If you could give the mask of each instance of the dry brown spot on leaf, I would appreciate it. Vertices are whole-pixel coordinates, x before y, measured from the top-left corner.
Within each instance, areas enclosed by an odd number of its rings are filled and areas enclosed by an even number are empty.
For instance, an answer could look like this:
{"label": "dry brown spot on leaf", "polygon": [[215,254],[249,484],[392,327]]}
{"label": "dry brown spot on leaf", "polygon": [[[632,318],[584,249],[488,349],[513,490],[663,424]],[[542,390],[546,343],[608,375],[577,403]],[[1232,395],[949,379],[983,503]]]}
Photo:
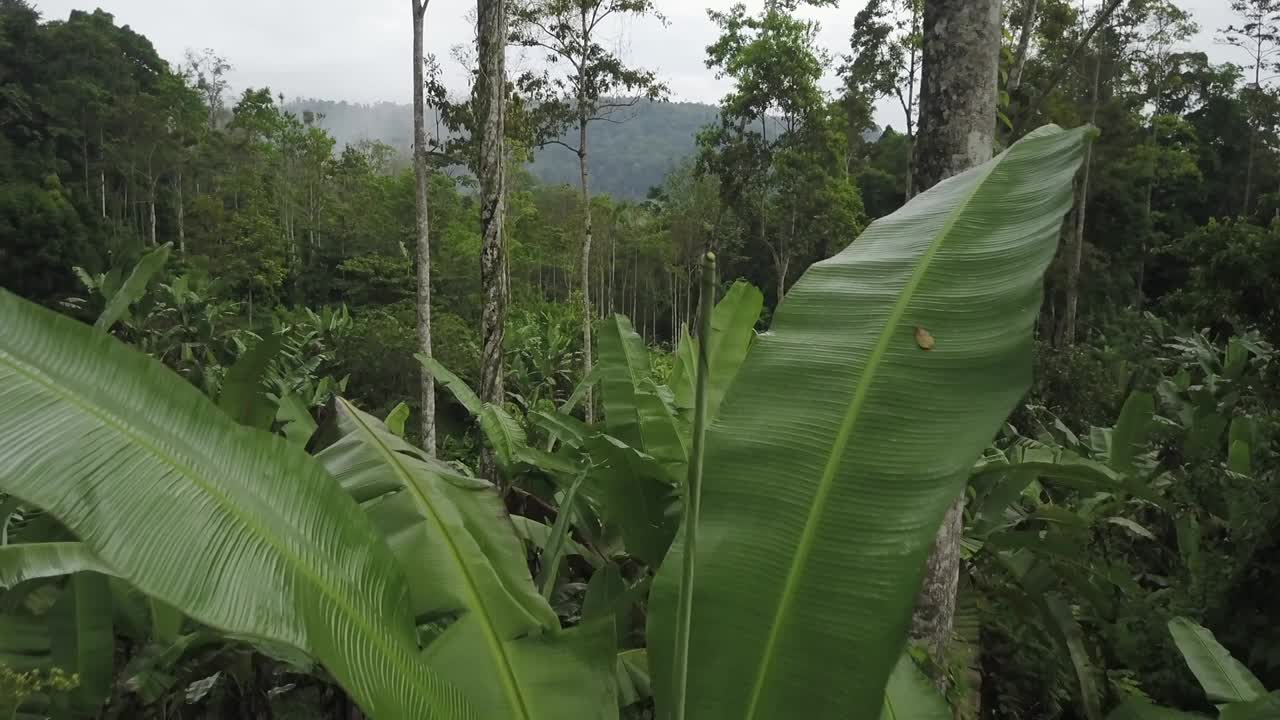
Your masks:
{"label": "dry brown spot on leaf", "polygon": [[935,345],[935,340],[931,334],[925,329],[920,327],[915,327],[915,339],[918,346],[925,351],[931,351]]}

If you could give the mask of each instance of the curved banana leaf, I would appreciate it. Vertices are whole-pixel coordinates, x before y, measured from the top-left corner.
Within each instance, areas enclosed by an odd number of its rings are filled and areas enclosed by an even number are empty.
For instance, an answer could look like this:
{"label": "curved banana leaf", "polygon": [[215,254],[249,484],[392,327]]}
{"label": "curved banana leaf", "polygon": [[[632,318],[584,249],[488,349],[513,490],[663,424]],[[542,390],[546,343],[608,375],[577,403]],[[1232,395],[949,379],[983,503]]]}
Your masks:
{"label": "curved banana leaf", "polygon": [[279,355],[283,345],[283,337],[279,335],[268,335],[241,356],[227,373],[218,398],[218,406],[239,423],[251,427],[268,430],[280,407],[269,398],[263,385],[263,379],[271,362]]}
{"label": "curved banana leaf", "polygon": [[48,615],[52,661],[69,675],[79,676],[77,686],[57,701],[67,704],[76,715],[94,716],[110,695],[114,677],[115,648],[113,631],[111,597],[105,576],[91,572],[79,572],[70,578],[61,596]]}
{"label": "curved banana leaf", "polygon": [[463,380],[444,366],[434,358],[419,353],[414,356],[419,362],[432,376],[437,382],[447,388],[457,401],[473,416],[478,416],[484,404],[471,387]]}
{"label": "curved banana leaf", "polygon": [[671,404],[670,391],[656,384],[652,377],[647,348],[626,317],[616,315],[599,322],[597,328],[601,388],[605,413],[604,425],[607,433],[656,459],[666,467],[673,480],[683,480],[688,454],[688,430],[679,426]]}
{"label": "curved banana leaf", "polygon": [[1146,451],[1148,437],[1152,426],[1154,411],[1154,399],[1149,393],[1135,392],[1126,399],[1117,422],[1110,435],[1110,445],[1108,457],[1109,465],[1117,471],[1133,477],[1136,473],[1135,460]]}
{"label": "curved banana leaf", "polygon": [[651,682],[646,649],[640,648],[623,651],[617,654],[615,675],[619,689],[619,707],[626,707],[648,699],[652,696]]}
{"label": "curved banana leaf", "polygon": [[1168,627],[1176,645],[1190,669],[1202,686],[1209,700],[1214,703],[1246,703],[1260,700],[1266,693],[1264,686],[1244,665],[1237,660],[1217,641],[1212,632],[1184,617],[1169,620]]}
{"label": "curved banana leaf", "polygon": [[1084,633],[1069,604],[1059,595],[1055,593],[1045,594],[1044,602],[1047,613],[1055,628],[1060,640],[1065,644],[1077,679],[1084,717],[1088,720],[1102,720],[1101,700],[1098,692],[1094,667],[1085,643]]}
{"label": "curved banana leaf", "polygon": [[[709,423],[717,417],[722,399],[745,359],[755,335],[755,327],[763,307],[763,295],[757,288],[744,281],[736,281],[716,305],[712,315],[712,339],[708,354],[707,418]],[[692,412],[695,400],[695,386],[698,346],[696,339],[686,334],[675,354],[674,366],[668,382],[673,391],[675,406],[682,411]]]}
{"label": "curved banana leaf", "polygon": [[424,657],[440,673],[465,690],[482,717],[518,720],[613,717],[592,696],[607,692],[611,682],[612,645],[587,634],[561,632],[557,615],[532,584],[523,548],[491,483],[461,475],[428,457],[342,398],[334,399],[340,439],[316,456],[343,486],[357,491],[372,522],[384,535],[408,578],[413,612],[420,620],[453,619],[450,625],[427,647]]}
{"label": "curved banana leaf", "polygon": [[[708,433],[700,528],[706,543],[699,547],[689,666],[696,669],[684,715],[701,720],[760,720],[797,717],[869,720],[878,717],[887,680],[903,645],[924,559],[946,509],[960,492],[974,463],[1030,383],[1032,330],[1041,300],[1041,277],[1051,261],[1088,131],[1049,128],[1032,133],[990,163],[945,181],[871,227],[843,253],[811,267],[778,310],[771,333],[758,338]],[[662,568],[651,605],[649,647],[660,716],[668,717],[674,599],[678,592],[679,546],[674,546]]]}
{"label": "curved banana leaf", "polygon": [[[102,312],[95,322],[95,328],[106,331],[127,314],[130,306],[144,295],[147,285],[155,274],[162,269],[167,260],[173,243],[166,243],[141,257],[128,277],[119,288],[112,293]],[[101,287],[105,293],[107,288],[105,284]]]}
{"label": "curved banana leaf", "polygon": [[494,452],[499,464],[505,468],[513,467],[520,459],[522,451],[528,448],[528,439],[523,427],[503,408],[494,404],[485,403],[481,407],[478,414],[479,425],[490,447]]}
{"label": "curved banana leaf", "polygon": [[283,439],[237,425],[198,391],[158,362],[93,329],[0,291],[0,480],[0,489],[55,515],[100,559],[144,592],[212,627],[297,648],[317,657],[369,715],[385,718],[475,718],[460,693],[431,672],[416,655],[416,632],[406,610],[407,588],[395,561],[365,516],[314,460]]}
{"label": "curved banana leaf", "polygon": [[899,659],[888,679],[880,720],[952,720],[953,714],[946,702],[907,653],[903,653]]}
{"label": "curved banana leaf", "polygon": [[76,542],[51,542],[45,543],[16,544],[0,546],[0,589],[10,588],[27,580],[62,576],[88,570],[114,575],[115,573],[83,544]]}
{"label": "curved banana leaf", "polygon": [[586,447],[594,463],[589,472],[589,483],[586,494],[599,509],[605,523],[620,530],[627,553],[652,566],[660,565],[676,533],[679,520],[679,488],[671,482],[666,468],[654,458],[608,435],[597,435],[587,439]]}

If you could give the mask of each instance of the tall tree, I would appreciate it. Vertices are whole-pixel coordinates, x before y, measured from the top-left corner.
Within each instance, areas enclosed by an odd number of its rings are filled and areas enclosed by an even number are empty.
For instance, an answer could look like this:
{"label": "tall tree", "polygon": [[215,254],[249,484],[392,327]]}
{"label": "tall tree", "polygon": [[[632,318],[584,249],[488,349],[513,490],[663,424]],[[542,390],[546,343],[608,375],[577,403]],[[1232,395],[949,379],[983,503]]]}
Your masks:
{"label": "tall tree", "polygon": [[1280,0],[1232,0],[1231,9],[1239,16],[1240,22],[1223,28],[1221,35],[1223,41],[1244,51],[1251,63],[1252,82],[1246,87],[1245,95],[1250,111],[1250,141],[1240,214],[1246,216],[1251,213],[1255,166],[1259,137],[1266,112],[1270,81],[1280,69],[1277,59],[1280,55]]}
{"label": "tall tree", "polygon": [[[506,0],[477,0],[477,50],[479,66],[474,89],[474,103],[479,131],[478,166],[482,242],[480,267],[483,298],[481,330],[482,350],[480,369],[480,397],[486,402],[500,405],[504,400],[503,375],[503,343],[508,291],[504,226],[506,190],[505,115],[506,89],[505,52],[507,37]],[[495,465],[491,450],[482,453],[481,472],[483,476],[491,476]]]}
{"label": "tall tree", "polygon": [[[417,320],[418,352],[429,357],[433,356],[431,326],[431,297],[429,215],[430,172],[425,114],[424,43],[425,13],[429,0],[410,0],[413,18],[413,114],[414,132],[413,153],[415,180],[417,259]],[[434,456],[436,445],[434,379],[425,366],[421,369],[420,382],[421,414],[420,428],[422,448]]]}
{"label": "tall tree", "polygon": [[[985,162],[992,157],[996,119],[998,66],[1001,37],[1001,0],[925,0],[923,28],[923,62],[919,133],[914,157],[917,186],[923,191],[951,176]],[[963,518],[963,494],[947,511],[926,564],[922,586],[912,623],[912,639],[921,644],[935,661],[941,662],[953,628],[960,564],[960,546]],[[938,685],[945,685],[945,677],[938,678]]]}
{"label": "tall tree", "polygon": [[[592,326],[594,315],[591,296],[592,202],[591,204],[588,126],[599,121],[620,121],[618,116],[643,98],[655,99],[665,95],[666,88],[652,71],[628,67],[619,55],[601,44],[602,24],[609,18],[659,16],[651,0],[535,0],[514,10],[514,36],[520,45],[545,51],[550,62],[569,69],[562,75],[544,75],[544,86],[552,89],[554,94],[546,99],[542,112],[552,125],[576,130],[576,141],[557,139],[548,141],[564,147],[578,155],[582,224],[580,263],[580,286],[583,321],[583,371],[585,379],[592,371]],[[593,421],[593,394],[588,390],[583,400],[588,423]]]}
{"label": "tall tree", "polygon": [[[850,42],[851,51],[841,69],[847,95],[868,106],[888,95],[896,97],[903,112],[908,148],[914,143],[919,98],[917,94],[921,68],[920,25],[922,0],[870,0],[855,17]],[[913,194],[913,183],[908,166],[907,195]]]}

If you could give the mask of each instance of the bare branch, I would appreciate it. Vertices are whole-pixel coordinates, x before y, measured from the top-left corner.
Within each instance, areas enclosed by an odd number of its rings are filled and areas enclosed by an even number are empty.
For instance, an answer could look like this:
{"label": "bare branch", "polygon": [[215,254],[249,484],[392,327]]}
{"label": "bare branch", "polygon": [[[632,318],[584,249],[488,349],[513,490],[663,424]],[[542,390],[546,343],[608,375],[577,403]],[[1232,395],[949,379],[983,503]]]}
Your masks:
{"label": "bare branch", "polygon": [[1014,137],[1019,136],[1025,124],[1033,118],[1038,111],[1044,99],[1056,89],[1077,56],[1125,0],[1110,0],[1109,4],[1103,8],[1091,26],[1072,49],[1066,58],[1042,88],[1027,112],[1021,116],[1015,126]]}
{"label": "bare branch", "polygon": [[541,146],[544,147],[548,145],[558,145],[567,149],[576,154],[580,154],[580,149],[557,139],[548,139],[541,142]]}

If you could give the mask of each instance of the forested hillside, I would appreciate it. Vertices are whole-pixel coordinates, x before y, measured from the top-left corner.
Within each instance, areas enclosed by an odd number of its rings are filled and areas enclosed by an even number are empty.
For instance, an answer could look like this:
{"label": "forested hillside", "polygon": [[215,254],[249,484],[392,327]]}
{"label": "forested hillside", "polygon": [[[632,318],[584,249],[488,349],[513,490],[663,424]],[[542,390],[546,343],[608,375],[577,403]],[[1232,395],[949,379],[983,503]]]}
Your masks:
{"label": "forested hillside", "polygon": [[[292,101],[289,87],[231,89],[235,61],[210,50],[170,59],[104,9],[46,17],[28,0],[0,0],[0,719],[311,718],[397,720],[1276,720],[1280,712],[1280,210],[1280,3],[1231,0],[1217,16],[1193,16],[1175,0],[865,0],[840,47],[824,47],[808,4],[791,0],[711,11],[704,69],[731,84],[717,105],[671,102],[665,78],[621,53],[601,17],[654,18],[650,0],[479,0],[470,88],[441,89],[415,61],[414,105]],[[416,61],[437,6],[411,0]],[[880,132],[874,108],[900,104],[906,125]],[[513,74],[505,56],[516,45],[535,58]]]}
{"label": "forested hillside", "polygon": [[[614,197],[634,201],[644,199],[649,190],[662,184],[663,179],[694,153],[696,133],[714,119],[717,111],[714,106],[698,103],[642,101],[633,108],[618,113],[617,122],[594,124],[589,131],[598,159],[592,170],[598,190]],[[286,103],[285,109],[296,114],[311,111],[323,116],[318,122],[341,146],[366,141],[378,141],[391,146],[407,158],[411,147],[412,110],[411,106],[388,103],[364,105],[313,99],[301,99]],[[529,170],[540,182],[548,184],[575,184],[578,176],[577,160],[572,152],[557,144],[534,150]],[[433,111],[427,124],[433,129],[449,130],[437,123],[437,116]]]}

